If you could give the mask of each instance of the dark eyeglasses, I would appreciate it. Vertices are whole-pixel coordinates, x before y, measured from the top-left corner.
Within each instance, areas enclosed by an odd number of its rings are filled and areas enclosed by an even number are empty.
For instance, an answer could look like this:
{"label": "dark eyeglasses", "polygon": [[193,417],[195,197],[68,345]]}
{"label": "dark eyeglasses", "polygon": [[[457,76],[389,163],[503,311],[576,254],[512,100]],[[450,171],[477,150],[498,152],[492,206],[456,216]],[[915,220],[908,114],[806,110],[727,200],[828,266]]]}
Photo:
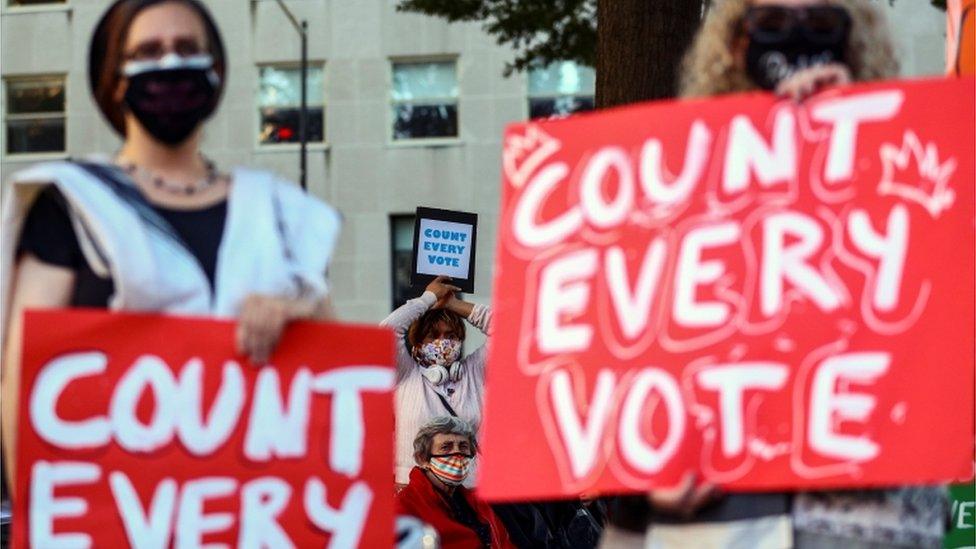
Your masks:
{"label": "dark eyeglasses", "polygon": [[834,44],[846,41],[851,25],[851,19],[846,9],[836,6],[820,6],[790,7],[777,5],[751,6],[744,16],[744,28],[751,39],[767,42],[778,42],[789,39],[794,33],[798,33],[805,39],[813,43]]}

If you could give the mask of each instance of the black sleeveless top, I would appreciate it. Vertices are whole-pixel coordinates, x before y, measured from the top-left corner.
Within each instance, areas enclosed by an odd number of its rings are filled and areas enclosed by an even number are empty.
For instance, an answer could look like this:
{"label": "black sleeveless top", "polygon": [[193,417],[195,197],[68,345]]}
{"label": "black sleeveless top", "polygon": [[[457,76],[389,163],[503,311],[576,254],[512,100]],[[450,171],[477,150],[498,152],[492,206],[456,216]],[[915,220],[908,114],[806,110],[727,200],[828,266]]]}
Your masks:
{"label": "black sleeveless top", "polygon": [[[70,205],[56,186],[51,185],[42,191],[28,213],[17,247],[17,257],[28,252],[44,263],[70,269],[76,273],[75,285],[69,306],[105,308],[114,291],[114,285],[111,279],[98,276],[91,268],[83,255],[69,212]],[[204,271],[212,290],[214,286],[217,255],[227,215],[227,200],[200,209],[179,210],[153,205],[153,209],[168,222],[185,243]]]}

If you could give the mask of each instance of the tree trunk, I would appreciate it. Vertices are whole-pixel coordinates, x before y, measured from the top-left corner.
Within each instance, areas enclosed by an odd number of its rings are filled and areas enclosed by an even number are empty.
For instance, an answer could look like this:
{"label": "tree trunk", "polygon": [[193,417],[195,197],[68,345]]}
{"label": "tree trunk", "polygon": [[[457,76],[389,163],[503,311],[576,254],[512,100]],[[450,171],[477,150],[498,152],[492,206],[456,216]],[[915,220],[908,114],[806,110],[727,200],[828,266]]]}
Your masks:
{"label": "tree trunk", "polygon": [[647,100],[668,98],[676,95],[681,61],[701,21],[702,0],[598,0],[597,20],[596,87],[596,107],[603,108]]}

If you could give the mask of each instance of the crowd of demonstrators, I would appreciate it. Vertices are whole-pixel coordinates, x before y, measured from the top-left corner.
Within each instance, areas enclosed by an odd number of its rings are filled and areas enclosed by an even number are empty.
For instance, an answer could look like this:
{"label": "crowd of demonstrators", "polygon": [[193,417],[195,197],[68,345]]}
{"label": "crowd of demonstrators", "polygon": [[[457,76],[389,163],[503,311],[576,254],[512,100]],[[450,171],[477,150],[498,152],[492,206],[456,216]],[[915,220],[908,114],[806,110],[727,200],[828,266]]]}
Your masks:
{"label": "crowd of demonstrators", "polygon": [[[197,0],[117,0],[97,25],[90,49],[89,78],[96,104],[125,142],[113,156],[38,164],[14,176],[3,214],[4,366],[2,372],[3,455],[9,480],[15,451],[23,309],[32,308],[85,307],[238,318],[237,349],[257,364],[267,361],[288,321],[301,318],[328,318],[331,314],[325,273],[340,228],[334,209],[270,174],[242,169],[220,170],[200,152],[203,123],[218,106],[228,63],[219,33],[207,9]],[[462,358],[466,321],[490,336],[491,309],[459,299],[448,279],[438,276],[423,292],[381,321],[396,332],[395,469],[397,510],[426,522],[438,532],[443,547],[584,547],[596,544],[607,504],[610,523],[601,542],[606,547],[844,547],[939,546],[945,524],[946,494],[939,487],[804,493],[726,494],[688,474],[678,486],[646,495],[583,503],[576,501],[488,506],[473,491],[484,396],[487,345]],[[898,69],[891,40],[880,11],[868,0],[715,0],[687,57],[681,83],[683,97],[704,97],[762,88],[799,101],[827,87],[896,76]]]}
{"label": "crowd of demonstrators", "polygon": [[269,358],[285,325],[293,319],[330,317],[326,271],[339,229],[339,216],[331,207],[270,174],[246,169],[221,170],[200,151],[203,122],[218,106],[228,64],[221,37],[208,10],[198,0],[120,0],[112,4],[96,28],[90,48],[89,79],[96,104],[125,142],[114,155],[83,160],[41,163],[15,175],[3,214],[4,345],[6,354],[2,372],[3,449],[8,481],[12,478],[18,408],[22,311],[28,308],[86,307],[237,318],[237,349],[257,364]]}
{"label": "crowd of demonstrators", "polygon": [[[415,465],[424,466],[425,461],[418,458],[418,436],[429,422],[445,421],[445,417],[462,420],[476,432],[481,422],[484,399],[487,343],[462,359],[461,352],[465,336],[465,319],[490,337],[491,310],[487,306],[469,303],[457,297],[458,288],[450,284],[446,277],[436,277],[419,297],[409,300],[380,323],[394,330],[396,339],[397,384],[395,393],[396,427],[395,475],[398,492],[415,483],[415,477],[422,474]],[[519,547],[593,547],[597,542],[602,528],[603,512],[602,502],[593,502],[586,506],[577,501],[516,503],[496,505],[492,516],[499,519],[512,543]],[[462,482],[466,493],[473,498],[475,493],[467,491],[475,486],[476,457],[473,450]],[[457,522],[465,524],[466,516],[456,514],[460,508],[448,505],[442,509]],[[436,460],[431,466],[432,474],[437,473]],[[444,547],[455,547],[448,540]]]}
{"label": "crowd of demonstrators", "polygon": [[[398,487],[407,485],[414,466],[414,440],[421,427],[434,418],[447,415],[460,418],[477,429],[481,422],[485,383],[485,367],[487,359],[487,346],[482,346],[466,357],[461,357],[465,334],[465,319],[485,334],[490,335],[491,310],[487,306],[466,302],[455,295],[459,288],[450,285],[445,277],[437,277],[426,288],[422,295],[408,301],[382,321],[380,325],[392,328],[396,337],[396,376],[395,403],[396,421],[395,476]],[[470,474],[465,482],[466,487],[473,487],[475,477]]]}
{"label": "crowd of demonstrators", "polygon": [[[677,488],[653,492],[646,498],[622,498],[613,502],[612,521],[603,544],[607,547],[724,547],[824,549],[837,548],[940,547],[947,516],[946,490],[936,487],[905,487],[886,490],[856,490],[792,494],[788,493],[719,494],[715,487],[698,483],[690,476]],[[763,89],[800,101],[828,87],[894,77],[899,73],[892,40],[880,9],[867,0],[724,0],[713,4],[686,58],[680,86],[684,97],[701,97]]]}
{"label": "crowd of demonstrators", "polygon": [[478,498],[473,491],[462,484],[470,473],[472,464],[478,449],[477,436],[473,427],[464,420],[451,416],[440,416],[431,419],[419,428],[412,443],[415,466],[409,471],[409,483],[396,495],[397,513],[413,516],[432,526],[438,534],[443,548],[514,548],[506,528],[489,505]]}
{"label": "crowd of demonstrators", "polygon": [[[722,494],[716,487],[689,474],[674,488],[654,491],[647,496],[606,499],[610,522],[600,544],[605,547],[726,547],[818,549],[837,546],[870,548],[939,546],[944,530],[947,504],[944,489],[903,487],[886,490],[855,490],[830,492]],[[881,11],[868,0],[723,0],[713,4],[686,58],[680,79],[682,97],[694,98],[765,89],[800,102],[827,87],[894,77],[899,71],[892,40]],[[568,531],[567,522],[550,520],[560,503],[495,506],[518,546],[560,547]],[[402,477],[405,440],[413,439],[420,414],[436,414],[436,406],[417,407],[402,399],[401,389],[417,400],[418,391],[398,388],[398,483]],[[433,307],[446,307],[444,281],[434,281],[424,296],[400,309],[414,311],[411,315],[394,313],[404,322],[398,328],[404,334],[408,323]],[[404,342],[414,352],[400,351],[401,366],[421,367],[412,385],[440,395],[444,390],[422,370],[426,364],[411,360],[427,333]],[[465,417],[478,426],[484,376],[483,354],[478,357],[478,406]],[[568,538],[586,547],[585,537]],[[429,404],[442,399],[422,399]]]}

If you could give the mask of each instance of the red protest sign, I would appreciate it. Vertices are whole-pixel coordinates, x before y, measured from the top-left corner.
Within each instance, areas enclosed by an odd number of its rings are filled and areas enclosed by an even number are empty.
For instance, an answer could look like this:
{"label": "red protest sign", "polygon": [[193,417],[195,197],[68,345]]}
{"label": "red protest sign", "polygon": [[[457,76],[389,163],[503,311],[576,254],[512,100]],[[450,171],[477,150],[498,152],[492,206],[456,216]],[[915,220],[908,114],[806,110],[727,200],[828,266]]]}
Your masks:
{"label": "red protest sign", "polygon": [[288,327],[269,366],[255,367],[234,356],[234,322],[87,311],[26,313],[17,456],[17,488],[14,512],[14,542],[17,547],[94,546],[164,547],[215,544],[240,547],[387,546],[393,537],[392,473],[392,390],[394,381],[392,338],[381,329],[303,322]]}
{"label": "red protest sign", "polygon": [[706,101],[648,104],[561,120],[515,124],[506,129],[503,159],[504,185],[496,262],[493,335],[483,436],[482,495],[492,499],[544,498],[590,491],[626,492],[673,484],[689,469],[732,490],[924,483],[973,474],[974,303],[974,86],[971,80],[874,84],[828,92],[799,105],[757,94]]}

